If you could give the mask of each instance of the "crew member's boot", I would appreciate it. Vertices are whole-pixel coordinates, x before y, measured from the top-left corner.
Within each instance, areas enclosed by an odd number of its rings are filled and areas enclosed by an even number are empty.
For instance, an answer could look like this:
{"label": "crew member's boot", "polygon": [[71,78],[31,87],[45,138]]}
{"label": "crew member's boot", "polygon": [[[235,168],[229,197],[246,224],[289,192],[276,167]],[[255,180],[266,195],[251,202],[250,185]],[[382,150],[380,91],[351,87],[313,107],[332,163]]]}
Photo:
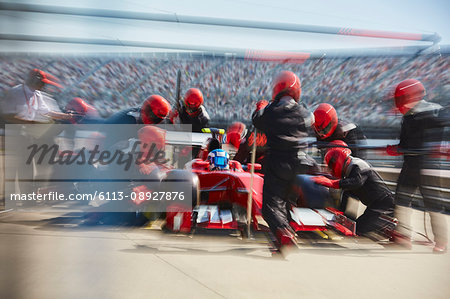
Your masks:
{"label": "crew member's boot", "polygon": [[411,210],[409,207],[399,206],[397,205],[395,208],[395,218],[399,221],[395,229],[392,233],[391,241],[407,249],[412,249],[411,236]]}
{"label": "crew member's boot", "polygon": [[448,241],[448,236],[446,218],[443,214],[435,212],[430,212],[431,225],[434,236],[435,246],[433,249],[433,252],[438,253],[444,253],[447,251]]}
{"label": "crew member's boot", "polygon": [[280,246],[279,250],[282,255],[285,256],[289,254],[291,252],[298,249],[299,248],[297,242],[296,234],[295,233],[292,229],[288,228],[285,228],[277,230],[276,237]]}

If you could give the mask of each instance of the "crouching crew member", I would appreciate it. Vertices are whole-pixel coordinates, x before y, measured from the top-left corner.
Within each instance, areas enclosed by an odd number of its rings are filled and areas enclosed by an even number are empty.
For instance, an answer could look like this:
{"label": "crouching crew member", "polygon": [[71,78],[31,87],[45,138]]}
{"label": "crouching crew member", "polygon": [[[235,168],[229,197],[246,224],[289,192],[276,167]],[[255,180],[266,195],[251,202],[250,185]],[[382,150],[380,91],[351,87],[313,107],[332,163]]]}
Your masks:
{"label": "crouching crew member", "polygon": [[351,156],[351,152],[348,148],[341,147],[331,148],[325,155],[325,162],[331,170],[332,175],[338,179],[330,179],[323,176],[317,176],[313,178],[316,183],[327,187],[337,189],[341,188],[351,196],[359,200],[367,207],[364,213],[356,219],[356,232],[360,235],[375,231],[386,233],[388,232],[384,230],[392,230],[394,227],[394,199],[391,192],[381,177],[368,163],[361,159]]}
{"label": "crouching crew member", "polygon": [[152,95],[144,101],[141,107],[129,108],[118,112],[113,115],[106,120],[105,121],[106,124],[156,124],[165,123],[168,115],[171,108],[169,102],[161,96],[157,95]]}

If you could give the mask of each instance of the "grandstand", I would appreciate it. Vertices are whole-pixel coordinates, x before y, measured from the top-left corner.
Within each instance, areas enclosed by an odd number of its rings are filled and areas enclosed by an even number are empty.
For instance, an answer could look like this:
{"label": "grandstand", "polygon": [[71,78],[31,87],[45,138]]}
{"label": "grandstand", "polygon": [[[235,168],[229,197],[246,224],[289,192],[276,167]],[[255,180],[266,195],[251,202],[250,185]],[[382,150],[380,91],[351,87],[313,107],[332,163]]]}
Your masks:
{"label": "grandstand", "polygon": [[270,99],[271,79],[276,72],[282,69],[291,70],[298,74],[302,81],[302,100],[312,110],[319,102],[327,102],[336,106],[340,116],[350,119],[366,127],[392,127],[398,125],[399,118],[394,116],[392,102],[388,101],[391,88],[398,82],[405,78],[417,78],[425,84],[429,99],[446,106],[450,104],[448,93],[450,86],[450,58],[449,54],[435,55],[377,57],[344,57],[309,59],[302,63],[285,63],[249,60],[242,58],[206,55],[180,54],[168,54],[146,55],[128,55],[104,56],[100,55],[82,56],[18,56],[4,55],[0,57],[1,68],[8,71],[0,74],[0,93],[5,92],[9,88],[22,82],[27,70],[36,67],[44,69],[58,77],[64,86],[63,90],[48,90],[62,107],[71,97],[82,97],[97,107],[101,114],[105,117],[123,108],[137,106],[150,94],[159,94],[172,101],[174,99],[175,75],[178,69],[182,70],[182,90],[194,87],[201,89],[206,98],[205,105],[215,123],[225,124],[231,121],[238,120],[248,122],[255,102],[261,99]]}
{"label": "grandstand", "polygon": [[[156,12],[139,5],[130,10],[126,3],[112,10],[89,5],[77,7],[61,6],[57,3],[24,3],[2,2],[0,8],[4,12],[5,30],[0,36],[4,47],[0,56],[0,65],[4,71],[0,74],[0,93],[21,82],[29,69],[36,67],[41,68],[57,76],[65,87],[61,90],[48,89],[61,106],[74,97],[81,97],[95,106],[104,118],[123,108],[138,106],[151,94],[161,94],[173,103],[176,72],[182,70],[182,92],[192,87],[198,87],[205,95],[205,105],[215,125],[225,126],[232,121],[238,120],[248,123],[256,100],[271,98],[271,79],[279,70],[286,69],[298,74],[302,82],[302,100],[311,111],[320,101],[335,105],[340,117],[349,119],[374,132],[399,127],[400,118],[396,115],[391,101],[387,101],[394,85],[406,78],[420,79],[427,89],[429,99],[444,106],[449,105],[450,76],[449,71],[450,53],[448,45],[440,54],[440,36],[436,33],[411,33],[377,30],[360,29],[351,27],[330,27],[330,25],[298,24],[287,19],[282,22],[271,20],[258,21],[249,19],[220,18]],[[234,47],[229,39],[223,38],[221,45],[212,43],[207,34],[197,43],[186,42],[181,35],[171,39],[169,35],[180,30],[193,30],[194,36],[201,35],[208,28],[222,28],[242,35],[251,34],[251,45],[243,43]],[[283,33],[269,49],[256,44],[258,32],[263,32],[268,35],[274,32]],[[50,53],[58,53],[58,49],[70,48],[69,53],[77,53],[77,49],[92,48],[91,54],[66,55],[38,54],[43,43],[52,48]],[[64,28],[74,28],[85,27],[86,33],[79,35],[74,32],[59,32]],[[288,48],[280,48],[285,33],[291,43]],[[27,51],[33,54],[23,55],[10,53]],[[123,27],[124,22],[130,27]]]}

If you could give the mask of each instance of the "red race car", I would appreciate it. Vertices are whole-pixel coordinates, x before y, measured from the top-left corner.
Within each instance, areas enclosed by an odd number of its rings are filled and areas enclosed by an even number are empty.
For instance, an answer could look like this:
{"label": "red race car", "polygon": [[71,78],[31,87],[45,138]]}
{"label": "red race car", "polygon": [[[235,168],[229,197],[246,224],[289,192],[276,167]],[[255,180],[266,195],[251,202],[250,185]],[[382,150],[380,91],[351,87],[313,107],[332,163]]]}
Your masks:
{"label": "red race car", "polygon": [[[261,213],[263,195],[264,175],[258,172],[261,168],[261,164],[254,164],[255,171],[253,175],[248,171],[253,166],[249,164],[243,167],[239,162],[229,159],[228,153],[221,149],[221,140],[226,140],[220,134],[223,130],[207,129],[213,135],[201,150],[198,158],[191,161],[184,167],[198,178],[197,185],[194,189],[192,210],[187,210],[185,206],[173,205],[168,207],[166,215],[166,227],[169,231],[190,233],[194,228],[219,229],[230,229],[244,231],[247,223],[248,215],[251,215],[251,226],[255,231],[268,229]],[[304,206],[308,196],[323,196],[323,190],[313,190],[321,187],[316,185],[306,176],[300,176],[295,189],[299,190],[306,187],[305,191],[296,193],[302,200],[295,199],[291,205],[290,212],[290,224],[295,231],[322,231],[332,228],[348,236],[355,236],[355,222],[349,219],[341,212],[332,208],[325,209],[321,207],[316,209]],[[168,178],[186,176],[185,170],[173,170]],[[247,206],[251,206],[251,214],[247,210]]]}

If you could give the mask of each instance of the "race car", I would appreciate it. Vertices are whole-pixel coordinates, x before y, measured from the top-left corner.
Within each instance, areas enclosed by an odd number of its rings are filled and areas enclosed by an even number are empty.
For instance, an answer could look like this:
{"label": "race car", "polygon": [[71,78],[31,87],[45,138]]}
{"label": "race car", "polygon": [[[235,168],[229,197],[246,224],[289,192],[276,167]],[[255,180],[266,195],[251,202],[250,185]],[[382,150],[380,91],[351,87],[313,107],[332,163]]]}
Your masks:
{"label": "race car", "polygon": [[[267,231],[268,227],[261,214],[263,195],[264,175],[258,172],[261,168],[260,164],[249,164],[244,167],[237,161],[230,160],[227,152],[221,149],[221,140],[225,140],[218,129],[208,129],[207,132],[212,134],[213,138],[208,138],[200,153],[200,157],[193,160],[185,166],[198,178],[197,199],[191,211],[186,211],[186,207],[174,205],[168,207],[166,215],[166,228],[171,231],[188,233],[197,228],[214,229],[225,229],[240,230],[243,235],[250,215],[252,229],[256,231]],[[298,190],[297,197],[290,205],[289,213],[291,226],[296,232],[307,231],[321,231],[333,229],[347,236],[354,236],[356,231],[355,222],[346,217],[342,212],[332,208],[324,208],[325,202],[323,188],[314,184],[305,176],[299,178],[294,187]],[[253,166],[255,170],[253,175],[249,171]],[[250,214],[246,207],[251,207]],[[323,198],[318,200],[314,197]]]}
{"label": "race car", "polygon": [[[166,227],[172,231],[190,232],[194,228],[200,227],[210,229],[236,229],[243,230],[247,222],[247,208],[251,189],[251,216],[254,229],[259,230],[257,217],[261,218],[263,175],[258,173],[252,176],[249,172],[244,170],[240,163],[229,159],[228,153],[221,149],[224,131],[225,130],[210,128],[203,131],[213,136],[205,139],[199,157],[186,164],[185,168],[198,178],[198,188],[192,188],[199,191],[191,211],[181,211],[181,207],[177,205],[170,206],[167,211],[166,220]],[[261,169],[260,164],[254,164],[255,169]],[[245,165],[249,170],[251,165]],[[180,172],[177,176],[181,176]]]}

